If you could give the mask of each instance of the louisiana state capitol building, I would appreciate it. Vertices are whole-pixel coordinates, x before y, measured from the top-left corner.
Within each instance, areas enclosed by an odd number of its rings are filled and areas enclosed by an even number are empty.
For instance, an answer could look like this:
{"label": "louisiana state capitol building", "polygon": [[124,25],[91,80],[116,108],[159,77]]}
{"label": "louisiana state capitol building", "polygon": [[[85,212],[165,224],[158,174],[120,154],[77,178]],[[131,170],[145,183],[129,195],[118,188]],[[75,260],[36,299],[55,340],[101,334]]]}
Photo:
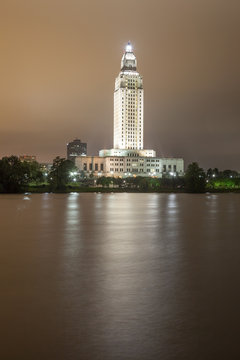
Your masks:
{"label": "louisiana state capitol building", "polygon": [[137,70],[137,60],[133,52],[132,44],[129,41],[122,56],[120,73],[115,80],[114,99],[114,124],[113,149],[104,149],[99,151],[99,156],[79,156],[75,158],[75,163],[79,170],[87,176],[91,174],[95,176],[114,176],[118,177],[141,176],[148,176],[161,177],[164,175],[170,176],[183,175],[184,171],[184,162],[182,158],[158,158],[155,151],[151,149],[144,149],[144,100],[143,79]]}
{"label": "louisiana state capitol building", "polygon": [[143,149],[143,136],[144,114],[143,108],[144,100],[143,79],[137,71],[137,60],[132,50],[132,46],[129,42],[123,55],[121,63],[121,70],[115,81],[114,102],[114,148],[123,149]]}

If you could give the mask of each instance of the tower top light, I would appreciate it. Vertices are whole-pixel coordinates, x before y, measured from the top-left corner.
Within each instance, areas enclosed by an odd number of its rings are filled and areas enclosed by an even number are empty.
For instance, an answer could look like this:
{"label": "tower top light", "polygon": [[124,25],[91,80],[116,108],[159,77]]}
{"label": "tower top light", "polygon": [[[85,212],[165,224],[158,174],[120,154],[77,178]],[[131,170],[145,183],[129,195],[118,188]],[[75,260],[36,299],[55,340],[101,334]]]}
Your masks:
{"label": "tower top light", "polygon": [[132,43],[131,45],[130,41],[128,41],[128,44],[127,44],[125,49],[127,53],[128,52],[132,52],[133,48],[132,50]]}

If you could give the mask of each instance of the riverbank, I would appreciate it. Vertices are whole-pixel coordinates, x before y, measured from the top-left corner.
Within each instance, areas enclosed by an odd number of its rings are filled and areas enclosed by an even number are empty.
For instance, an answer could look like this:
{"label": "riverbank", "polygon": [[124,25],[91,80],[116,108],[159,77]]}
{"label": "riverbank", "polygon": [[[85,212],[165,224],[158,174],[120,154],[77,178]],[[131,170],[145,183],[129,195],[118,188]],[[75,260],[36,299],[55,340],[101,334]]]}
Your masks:
{"label": "riverbank", "polygon": [[[156,189],[151,188],[145,189],[126,187],[110,187],[78,186],[70,185],[63,189],[53,189],[48,185],[38,185],[40,186],[34,185],[36,186],[29,186],[24,188],[22,192],[24,193],[28,192],[29,193],[69,193],[73,192],[82,193],[137,193],[188,193],[190,192],[183,188],[162,188],[160,187]],[[240,193],[240,189],[228,189],[230,188],[223,189],[208,188],[202,193]]]}

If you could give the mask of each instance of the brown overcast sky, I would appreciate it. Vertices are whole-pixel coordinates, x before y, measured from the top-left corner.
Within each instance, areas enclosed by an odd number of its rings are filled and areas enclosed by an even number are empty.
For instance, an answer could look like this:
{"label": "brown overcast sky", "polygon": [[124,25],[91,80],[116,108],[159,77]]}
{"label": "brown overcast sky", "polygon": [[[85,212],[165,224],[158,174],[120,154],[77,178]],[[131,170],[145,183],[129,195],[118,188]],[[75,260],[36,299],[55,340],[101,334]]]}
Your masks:
{"label": "brown overcast sky", "polygon": [[145,100],[145,147],[157,150],[159,156],[185,157],[186,163],[197,160],[203,168],[214,167],[240,169],[240,0],[47,0],[1,0],[0,12],[0,156],[15,154],[35,154],[39,161],[50,161],[57,155],[66,156],[66,143],[76,137],[88,143],[88,154],[96,154],[99,149],[112,147],[113,137],[113,99],[114,81],[120,69],[120,62],[124,47],[128,40],[132,41],[138,61],[138,69],[144,78]]}

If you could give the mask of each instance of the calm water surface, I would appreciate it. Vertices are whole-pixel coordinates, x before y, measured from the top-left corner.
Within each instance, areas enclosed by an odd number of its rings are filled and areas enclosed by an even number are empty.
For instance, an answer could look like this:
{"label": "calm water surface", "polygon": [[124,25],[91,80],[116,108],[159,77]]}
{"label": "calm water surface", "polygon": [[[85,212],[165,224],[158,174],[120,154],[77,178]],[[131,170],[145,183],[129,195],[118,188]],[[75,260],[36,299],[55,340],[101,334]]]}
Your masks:
{"label": "calm water surface", "polygon": [[132,359],[172,359],[201,360],[240,359],[240,195],[236,194],[205,195],[173,194],[41,194],[37,195],[0,195],[0,360],[11,360]]}

